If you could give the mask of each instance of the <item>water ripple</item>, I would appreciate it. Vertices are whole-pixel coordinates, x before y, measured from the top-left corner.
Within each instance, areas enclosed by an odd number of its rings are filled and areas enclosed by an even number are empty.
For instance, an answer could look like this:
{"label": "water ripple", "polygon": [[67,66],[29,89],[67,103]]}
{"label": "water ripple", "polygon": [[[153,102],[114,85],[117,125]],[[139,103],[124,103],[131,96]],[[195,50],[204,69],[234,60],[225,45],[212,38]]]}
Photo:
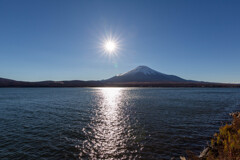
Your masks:
{"label": "water ripple", "polygon": [[230,120],[228,113],[235,110],[239,110],[240,93],[239,89],[201,88],[149,88],[147,89],[135,88],[27,88],[8,88],[0,90],[0,159],[100,159],[169,159],[174,156],[183,155],[187,150],[191,150],[197,153],[202,150],[213,134],[217,131],[219,126]]}

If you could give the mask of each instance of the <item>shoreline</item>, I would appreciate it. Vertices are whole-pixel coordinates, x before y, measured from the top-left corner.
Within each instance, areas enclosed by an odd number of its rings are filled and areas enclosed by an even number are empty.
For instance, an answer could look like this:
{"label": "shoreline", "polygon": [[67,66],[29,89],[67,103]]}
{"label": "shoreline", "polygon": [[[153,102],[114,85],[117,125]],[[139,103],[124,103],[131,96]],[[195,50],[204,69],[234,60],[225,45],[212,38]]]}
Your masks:
{"label": "shoreline", "polygon": [[240,112],[236,111],[236,112],[229,113],[229,116],[231,116],[232,120],[230,124],[227,124],[223,126],[219,127],[219,132],[214,134],[214,135],[211,139],[211,144],[206,146],[200,153],[199,155],[195,155],[193,152],[189,151],[187,152],[187,156],[181,156],[178,158],[172,157],[171,160],[178,160],[176,159],[185,160],[239,160],[240,158]]}
{"label": "shoreline", "polygon": [[61,81],[50,81],[52,80],[46,81],[31,82],[25,81],[19,81],[7,79],[0,78],[0,88],[19,87],[19,88],[26,87],[57,87],[55,88],[60,87],[58,88],[65,87],[148,87],[152,88],[157,87],[178,87],[199,88],[240,88],[240,84],[230,83],[221,83],[213,82],[193,81],[182,82],[162,81],[146,81],[139,82],[141,81],[129,82],[116,82],[103,80],[97,81],[83,81],[79,80]]}

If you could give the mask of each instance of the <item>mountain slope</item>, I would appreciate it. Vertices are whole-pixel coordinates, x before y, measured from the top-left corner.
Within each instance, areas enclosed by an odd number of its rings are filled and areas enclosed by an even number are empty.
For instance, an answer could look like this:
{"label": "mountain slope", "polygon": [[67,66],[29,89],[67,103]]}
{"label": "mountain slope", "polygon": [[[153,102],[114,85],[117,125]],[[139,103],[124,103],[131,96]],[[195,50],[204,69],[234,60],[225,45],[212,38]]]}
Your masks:
{"label": "mountain slope", "polygon": [[112,77],[112,78],[106,80],[106,81],[111,82],[188,82],[188,80],[186,80],[177,76],[173,75],[169,75],[161,73],[150,68],[146,66],[138,66],[138,67],[130,71],[120,75]]}
{"label": "mountain slope", "polygon": [[9,79],[4,78],[0,78],[0,87],[1,87],[5,86],[3,87],[7,86],[5,87],[17,85],[21,85],[23,83],[21,81],[17,81]]}
{"label": "mountain slope", "polygon": [[40,81],[36,82],[18,81],[12,80],[10,79],[0,78],[0,87],[87,87],[85,86],[92,87],[97,87],[102,85],[102,82],[100,81],[83,81],[79,80],[61,81]]}

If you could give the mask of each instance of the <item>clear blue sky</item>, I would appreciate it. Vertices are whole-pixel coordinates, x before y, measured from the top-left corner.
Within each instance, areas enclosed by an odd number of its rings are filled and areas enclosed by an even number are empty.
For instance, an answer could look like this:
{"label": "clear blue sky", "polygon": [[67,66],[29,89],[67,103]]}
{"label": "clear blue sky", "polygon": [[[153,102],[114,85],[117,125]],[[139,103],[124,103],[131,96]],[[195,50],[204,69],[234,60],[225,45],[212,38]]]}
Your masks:
{"label": "clear blue sky", "polygon": [[[94,1],[88,0],[5,0],[0,0],[0,77],[21,80],[35,81],[44,80],[71,80],[75,79],[84,80],[96,80],[105,79],[117,74],[122,73],[141,65],[146,65],[154,69],[164,73],[177,75],[187,79],[223,82],[240,82],[240,1],[234,0],[148,0],[141,1],[139,0],[98,0]],[[111,57],[102,54],[99,45],[104,35],[110,33],[121,38],[121,48],[117,56]]]}

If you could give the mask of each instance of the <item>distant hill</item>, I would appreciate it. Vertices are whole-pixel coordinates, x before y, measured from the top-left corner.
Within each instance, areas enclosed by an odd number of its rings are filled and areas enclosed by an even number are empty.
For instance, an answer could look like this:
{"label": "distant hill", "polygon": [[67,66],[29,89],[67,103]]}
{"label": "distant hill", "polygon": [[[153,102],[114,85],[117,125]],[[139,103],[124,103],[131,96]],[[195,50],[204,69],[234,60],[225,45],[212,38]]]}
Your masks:
{"label": "distant hill", "polygon": [[4,78],[0,78],[0,87],[6,87],[15,86],[19,86],[23,83],[21,81],[17,81],[9,79]]}
{"label": "distant hill", "polygon": [[240,87],[240,84],[217,83],[205,82],[187,80],[174,75],[170,75],[158,72],[146,66],[138,66],[138,67],[130,71],[125,73],[105,80],[99,81],[83,81],[79,80],[63,81],[46,81],[34,82],[18,81],[4,78],[0,78],[0,87]]}
{"label": "distant hill", "polygon": [[168,75],[154,70],[146,66],[139,66],[134,69],[130,71],[120,75],[112,77],[112,78],[106,80],[106,81],[111,82],[189,82],[189,81],[174,75]]}
{"label": "distant hill", "polygon": [[99,86],[103,83],[100,81],[83,81],[79,80],[65,81],[44,81],[34,82],[18,81],[2,78],[0,78],[0,87],[92,87]]}

